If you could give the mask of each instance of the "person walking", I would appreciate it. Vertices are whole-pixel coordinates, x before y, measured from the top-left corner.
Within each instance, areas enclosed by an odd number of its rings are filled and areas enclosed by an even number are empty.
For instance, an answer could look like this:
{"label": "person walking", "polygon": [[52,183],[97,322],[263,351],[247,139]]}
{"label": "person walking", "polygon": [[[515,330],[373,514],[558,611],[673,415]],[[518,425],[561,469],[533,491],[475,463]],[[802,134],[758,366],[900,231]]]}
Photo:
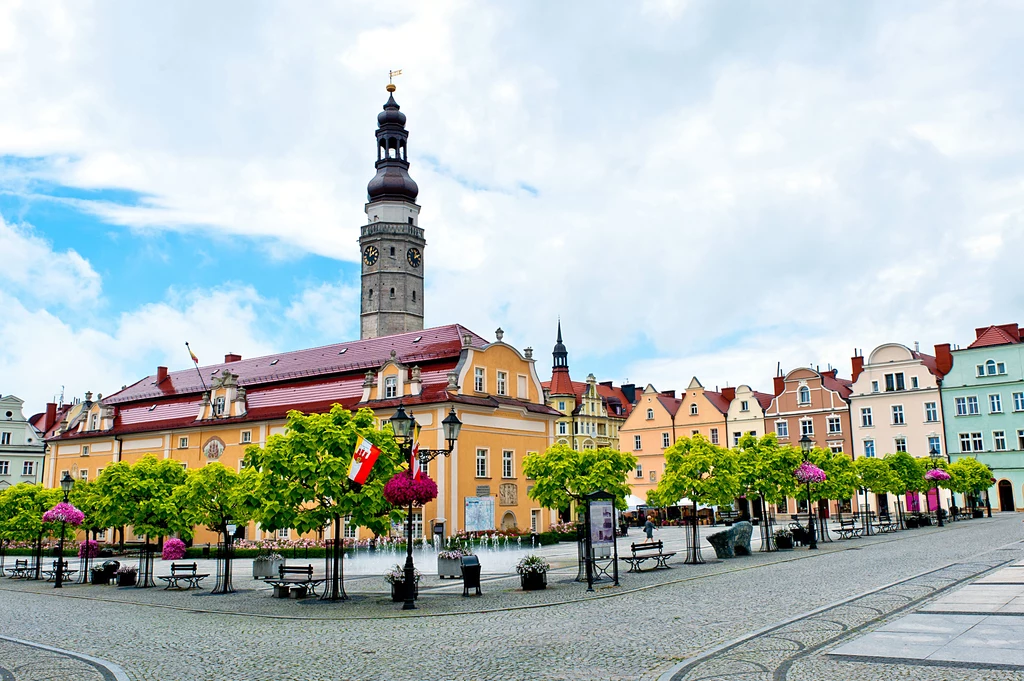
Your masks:
{"label": "person walking", "polygon": [[648,541],[653,541],[653,532],[655,528],[652,516],[648,516],[647,520],[644,526],[644,530]]}

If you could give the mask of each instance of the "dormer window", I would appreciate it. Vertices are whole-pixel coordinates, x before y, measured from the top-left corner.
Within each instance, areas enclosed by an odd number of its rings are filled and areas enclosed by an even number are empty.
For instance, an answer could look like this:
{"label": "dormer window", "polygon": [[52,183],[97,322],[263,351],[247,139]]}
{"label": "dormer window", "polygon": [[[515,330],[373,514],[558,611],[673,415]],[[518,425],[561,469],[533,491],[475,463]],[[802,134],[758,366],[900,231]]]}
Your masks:
{"label": "dormer window", "polygon": [[93,414],[90,418],[90,430],[98,430],[99,420],[98,414]]}
{"label": "dormer window", "polygon": [[397,397],[397,376],[387,376],[384,381],[384,395],[385,399],[389,399]]}
{"label": "dormer window", "polygon": [[225,397],[221,396],[216,398],[213,405],[214,411],[214,416],[220,416],[224,414],[226,405],[226,401]]}

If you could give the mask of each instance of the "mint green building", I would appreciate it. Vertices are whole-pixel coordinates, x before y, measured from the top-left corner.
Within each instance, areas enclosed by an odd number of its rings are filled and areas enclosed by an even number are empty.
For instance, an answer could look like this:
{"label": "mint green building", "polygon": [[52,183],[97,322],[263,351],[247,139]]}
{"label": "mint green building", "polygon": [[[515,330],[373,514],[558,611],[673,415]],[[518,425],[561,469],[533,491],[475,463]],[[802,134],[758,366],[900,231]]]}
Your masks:
{"label": "mint green building", "polygon": [[997,481],[989,491],[993,510],[1024,511],[1024,331],[1014,323],[976,329],[976,340],[967,347],[950,351],[952,366],[942,379],[941,398],[946,445],[952,461],[965,456],[973,456],[990,467]]}

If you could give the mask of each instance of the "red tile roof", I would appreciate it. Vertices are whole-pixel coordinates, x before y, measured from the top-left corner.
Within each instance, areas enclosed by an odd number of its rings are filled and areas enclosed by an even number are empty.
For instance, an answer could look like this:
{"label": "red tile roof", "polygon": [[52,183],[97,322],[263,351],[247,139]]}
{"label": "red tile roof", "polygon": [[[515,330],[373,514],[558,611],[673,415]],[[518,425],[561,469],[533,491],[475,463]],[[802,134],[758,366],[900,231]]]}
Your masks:
{"label": "red tile roof", "polygon": [[722,414],[728,414],[729,404],[729,400],[719,392],[707,390],[705,390],[704,395],[711,404]]}
{"label": "red tile roof", "polygon": [[663,405],[672,417],[675,416],[682,402],[681,398],[674,398],[660,393],[657,397],[658,401]]}
{"label": "red tile roof", "polygon": [[208,386],[213,377],[226,368],[239,377],[238,383],[248,389],[253,386],[317,376],[339,375],[378,367],[387,360],[392,350],[396,352],[396,360],[406,364],[415,364],[459,355],[461,348],[461,335],[470,333],[473,347],[482,347],[488,344],[486,340],[460,325],[448,325],[425,330],[331,345],[200,367],[198,373],[194,367],[169,373],[167,378],[157,386],[155,373],[102,400],[104,404],[111,405],[183,394],[198,394],[204,391],[200,375]]}
{"label": "red tile roof", "polygon": [[551,381],[549,382],[550,394],[555,395],[564,395],[577,394],[576,392],[567,367],[554,367]]}
{"label": "red tile roof", "polygon": [[[228,365],[246,387],[247,412],[244,416],[198,421],[203,390],[197,379],[191,385],[187,379],[188,371],[172,373],[164,382],[175,388],[154,394],[152,390],[133,390],[134,385],[112,397],[116,412],[113,428],[98,432],[70,430],[56,438],[70,439],[180,428],[284,418],[290,409],[306,413],[325,412],[337,403],[351,410],[364,405],[384,410],[402,403],[408,409],[416,405],[449,402],[496,407],[503,405],[520,407],[531,413],[554,415],[560,413],[547,406],[503,397],[482,397],[452,394],[447,391],[447,374],[457,368],[462,349],[461,335],[469,332],[458,325],[422,331],[236,362]],[[422,394],[394,399],[362,402],[365,369],[378,369],[389,359],[392,347],[396,349],[396,359],[404,363],[421,363]],[[346,347],[358,361],[343,367],[335,364],[339,349]],[[476,348],[487,344],[481,337],[471,333]],[[268,372],[272,359],[279,359],[277,373]],[[150,377],[135,385],[148,384]],[[423,336],[419,344],[413,341],[418,336]],[[215,365],[217,372],[227,365]]]}
{"label": "red tile roof", "polygon": [[944,375],[938,370],[936,357],[917,351],[911,351],[912,356],[922,362],[933,376],[940,378]]}
{"label": "red tile roof", "polygon": [[1024,338],[1024,334],[1017,324],[1006,324],[1002,325],[995,325],[976,329],[976,340],[967,347],[972,348],[995,346],[1010,344],[1020,344]]}
{"label": "red tile roof", "polygon": [[756,391],[753,391],[753,395],[760,405],[763,411],[768,408],[775,396],[773,395]]}
{"label": "red tile roof", "polygon": [[[627,418],[633,407],[621,389],[622,388],[597,382],[597,390],[607,410],[609,416],[617,418]],[[552,381],[542,382],[542,388],[546,389],[552,396],[573,394],[578,408],[581,402],[582,396],[586,390],[588,384],[585,382],[571,381],[572,390],[570,391],[561,384],[560,389],[565,392],[556,392],[550,388],[554,381],[554,374]],[[620,405],[622,414],[615,414],[615,405]]]}
{"label": "red tile roof", "polygon": [[821,372],[822,382],[825,387],[838,393],[844,400],[848,400],[852,392],[852,380],[837,377],[837,369],[832,369],[831,371]]}

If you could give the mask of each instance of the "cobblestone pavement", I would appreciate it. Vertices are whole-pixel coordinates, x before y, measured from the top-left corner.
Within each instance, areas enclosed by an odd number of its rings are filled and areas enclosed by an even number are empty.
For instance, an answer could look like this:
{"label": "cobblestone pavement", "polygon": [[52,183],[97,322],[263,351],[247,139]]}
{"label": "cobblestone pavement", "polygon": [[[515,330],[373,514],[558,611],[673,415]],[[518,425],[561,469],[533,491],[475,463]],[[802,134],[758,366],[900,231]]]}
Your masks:
{"label": "cobblestone pavement", "polygon": [[[993,518],[826,545],[820,552],[797,550],[688,567],[675,560],[673,570],[622,576],[622,587],[602,587],[593,600],[563,567],[547,592],[522,593],[511,578],[493,576],[481,598],[460,598],[456,585],[430,585],[412,617],[386,600],[378,577],[363,591],[352,581],[353,602],[338,604],[280,601],[259,590],[224,597],[159,591],[78,587],[57,595],[35,583],[0,583],[0,632],[88,653],[121,664],[133,679],[481,679],[654,679],[678,662],[765,627],[951,563],[967,563],[938,572],[928,586],[910,584],[883,607],[898,607],[987,565],[1024,556],[1020,547],[991,553],[999,547],[1024,540],[1020,516],[1007,514]],[[845,669],[841,678],[886,679],[875,665],[806,656],[793,659],[787,672],[790,679],[833,678],[816,673],[815,663]],[[927,678],[930,668],[914,668],[914,678]],[[1002,678],[960,675],[954,678]]]}
{"label": "cobblestone pavement", "polygon": [[0,681],[124,681],[125,677],[121,670],[101,660],[84,658],[79,655],[56,649],[45,649],[29,643],[3,637],[0,637]]}

